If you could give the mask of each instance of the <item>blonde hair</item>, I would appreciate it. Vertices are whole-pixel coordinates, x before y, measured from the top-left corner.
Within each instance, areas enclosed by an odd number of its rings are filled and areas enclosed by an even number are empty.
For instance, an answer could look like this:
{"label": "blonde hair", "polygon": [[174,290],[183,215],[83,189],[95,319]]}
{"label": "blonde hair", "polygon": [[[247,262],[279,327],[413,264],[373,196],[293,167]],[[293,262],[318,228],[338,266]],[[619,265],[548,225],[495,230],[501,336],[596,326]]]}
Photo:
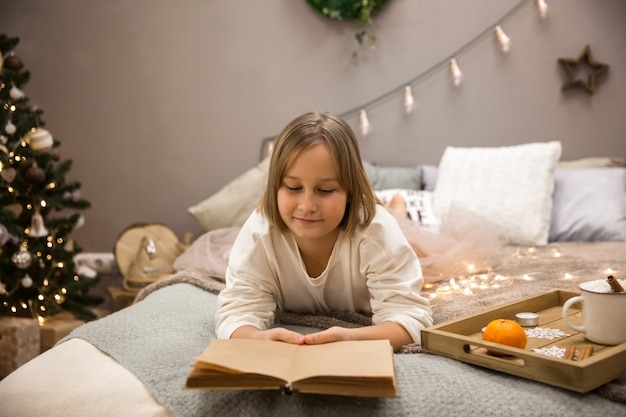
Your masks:
{"label": "blonde hair", "polygon": [[267,183],[259,208],[270,223],[284,232],[289,230],[278,213],[277,194],[286,171],[294,160],[304,151],[320,143],[326,145],[335,162],[335,167],[339,183],[347,193],[347,203],[345,215],[340,224],[348,236],[352,236],[355,232],[368,226],[374,217],[378,200],[371,186],[363,166],[358,141],[351,127],[341,118],[329,113],[311,112],[302,115],[289,122],[277,137],[271,158]]}

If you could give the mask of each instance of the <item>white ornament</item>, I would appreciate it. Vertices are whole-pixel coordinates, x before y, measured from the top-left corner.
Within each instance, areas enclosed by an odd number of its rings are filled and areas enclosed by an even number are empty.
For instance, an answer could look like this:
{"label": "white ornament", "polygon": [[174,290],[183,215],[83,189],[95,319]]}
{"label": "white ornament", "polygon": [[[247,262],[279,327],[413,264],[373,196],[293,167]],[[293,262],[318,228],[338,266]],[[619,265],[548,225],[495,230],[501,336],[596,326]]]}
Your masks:
{"label": "white ornament", "polygon": [[74,227],[74,230],[79,229],[83,227],[85,223],[85,219],[83,215],[80,215]]}
{"label": "white ornament", "polygon": [[28,251],[26,243],[22,243],[20,246],[19,251],[14,253],[12,257],[12,260],[17,267],[21,269],[26,269],[31,265],[32,259],[32,254]]}
{"label": "white ornament", "polygon": [[38,151],[50,149],[53,145],[54,141],[52,136],[48,130],[41,128],[37,128],[33,131],[29,131],[25,137],[31,148]]}
{"label": "white ornament", "polygon": [[10,97],[15,100],[17,100],[23,98],[25,95],[20,89],[15,86],[14,86],[10,89],[9,93]]}
{"label": "white ornament", "polygon": [[5,126],[5,131],[10,135],[14,134],[16,130],[16,126],[10,121],[9,120]]}
{"label": "white ornament", "polygon": [[29,236],[38,237],[42,237],[46,236],[50,233],[45,226],[43,218],[39,212],[36,212],[32,217],[31,221],[31,225],[29,231]]}
{"label": "white ornament", "polygon": [[30,288],[33,284],[33,279],[27,274],[22,278],[21,283],[21,285],[25,288]]}

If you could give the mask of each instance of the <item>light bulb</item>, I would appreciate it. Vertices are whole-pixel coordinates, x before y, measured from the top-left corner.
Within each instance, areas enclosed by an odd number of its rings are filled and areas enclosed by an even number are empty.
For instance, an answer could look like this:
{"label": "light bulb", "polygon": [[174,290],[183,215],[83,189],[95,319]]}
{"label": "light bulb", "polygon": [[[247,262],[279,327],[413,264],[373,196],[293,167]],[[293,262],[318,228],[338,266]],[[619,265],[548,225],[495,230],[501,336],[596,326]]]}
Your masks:
{"label": "light bulb", "polygon": [[371,128],[365,108],[360,111],[359,120],[359,125],[361,132],[364,136],[368,135],[370,132]]}
{"label": "light bulb", "polygon": [[496,36],[501,46],[502,51],[507,53],[510,49],[510,39],[499,25],[495,25],[495,30]]}
{"label": "light bulb", "polygon": [[537,0],[537,5],[539,9],[539,14],[541,18],[547,18],[549,13],[548,5],[547,4],[545,0]]}
{"label": "light bulb", "polygon": [[412,92],[411,86],[407,85],[404,90],[404,105],[406,113],[408,114],[412,113],[415,108],[415,104]]}
{"label": "light bulb", "polygon": [[453,80],[453,82],[455,86],[459,86],[461,84],[462,80],[462,74],[459,66],[456,59],[452,58],[450,61],[450,70],[452,74]]}

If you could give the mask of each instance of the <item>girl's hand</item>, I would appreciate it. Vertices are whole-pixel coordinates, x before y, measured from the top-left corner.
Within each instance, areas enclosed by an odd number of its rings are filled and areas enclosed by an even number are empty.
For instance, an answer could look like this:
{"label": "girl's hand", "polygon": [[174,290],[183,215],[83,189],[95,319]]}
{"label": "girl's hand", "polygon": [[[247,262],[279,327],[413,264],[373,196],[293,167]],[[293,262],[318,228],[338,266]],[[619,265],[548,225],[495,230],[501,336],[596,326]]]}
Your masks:
{"label": "girl's hand", "polygon": [[346,328],[334,326],[322,331],[305,335],[304,336],[304,343],[310,345],[327,343],[339,341],[352,340],[355,338],[351,336],[352,332]]}
{"label": "girl's hand", "polygon": [[283,328],[278,327],[263,331],[253,326],[243,326],[234,331],[230,338],[240,338],[264,340],[282,341],[283,342],[295,344],[304,344],[304,337],[302,334]]}
{"label": "girl's hand", "polygon": [[393,347],[394,351],[398,351],[402,346],[413,342],[412,338],[406,330],[401,325],[391,322],[384,322],[379,324],[355,328],[332,327],[328,329],[303,336],[303,340],[305,344],[321,344],[339,341],[356,340],[379,340],[388,339]]}

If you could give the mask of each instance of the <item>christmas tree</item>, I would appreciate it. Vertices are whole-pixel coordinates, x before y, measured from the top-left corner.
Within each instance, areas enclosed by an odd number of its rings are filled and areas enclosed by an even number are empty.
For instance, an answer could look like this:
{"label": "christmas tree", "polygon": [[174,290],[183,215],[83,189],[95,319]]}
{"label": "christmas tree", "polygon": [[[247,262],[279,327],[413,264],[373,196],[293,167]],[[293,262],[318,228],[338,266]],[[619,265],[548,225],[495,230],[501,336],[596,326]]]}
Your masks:
{"label": "christmas tree", "polygon": [[99,304],[102,300],[87,293],[99,280],[94,270],[77,268],[73,257],[82,250],[69,236],[84,220],[80,212],[91,206],[80,194],[81,183],[66,181],[65,177],[72,165],[71,160],[61,160],[59,150],[60,143],[43,127],[42,110],[30,104],[22,89],[31,76],[15,52],[19,39],[0,34],[0,316],[30,316],[42,320],[63,310],[69,311],[76,317],[87,321],[96,317],[88,307]]}

